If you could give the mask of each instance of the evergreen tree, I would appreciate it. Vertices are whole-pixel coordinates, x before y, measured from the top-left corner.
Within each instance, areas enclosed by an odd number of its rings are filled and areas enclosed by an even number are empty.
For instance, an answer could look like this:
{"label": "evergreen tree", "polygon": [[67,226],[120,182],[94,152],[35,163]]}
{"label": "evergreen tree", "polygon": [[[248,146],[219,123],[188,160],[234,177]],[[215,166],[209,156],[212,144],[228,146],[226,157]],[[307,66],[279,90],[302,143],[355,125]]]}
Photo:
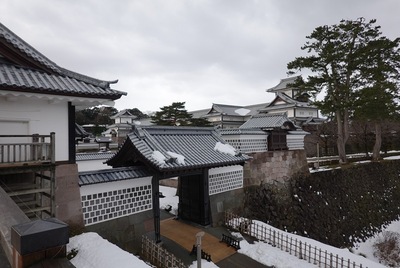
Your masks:
{"label": "evergreen tree", "polygon": [[205,127],[212,126],[210,122],[210,121],[206,120],[208,119],[202,118],[191,118],[190,121],[190,125],[192,126]]}
{"label": "evergreen tree", "polygon": [[185,106],[185,102],[175,102],[168,106],[160,107],[161,111],[157,111],[151,118],[151,122],[156,125],[177,126],[211,126],[210,122],[206,119],[202,118],[193,118],[191,114],[186,111]]}
{"label": "evergreen tree", "polygon": [[151,121],[152,123],[157,125],[174,126],[182,126],[189,125],[192,118],[192,115],[187,112],[185,108],[185,102],[175,102],[171,104],[173,105],[161,107],[161,111],[157,111],[152,117],[151,115]]}
{"label": "evergreen tree", "polygon": [[[349,131],[349,125],[350,119],[354,112],[357,99],[361,100],[360,94],[361,90],[375,85],[375,90],[378,86],[379,82],[373,78],[367,79],[368,75],[380,68],[377,64],[367,67],[371,55],[376,56],[373,48],[381,38],[380,26],[375,26],[376,19],[366,22],[364,18],[360,18],[356,20],[343,20],[338,24],[330,26],[322,26],[318,27],[306,38],[310,40],[301,49],[306,51],[311,55],[304,57],[297,57],[294,61],[288,63],[289,74],[293,74],[296,71],[307,69],[313,73],[304,81],[298,81],[297,86],[314,95],[324,91],[326,93],[324,99],[320,101],[316,101],[315,105],[320,108],[322,113],[332,115],[337,125],[337,145],[340,162],[347,162],[346,155],[345,146],[350,134]],[[382,61],[389,60],[386,53],[381,52]],[[389,48],[382,44],[378,47],[384,51]]]}
{"label": "evergreen tree", "polygon": [[400,64],[400,48],[399,50],[400,39],[398,38],[392,41],[385,37],[370,42],[363,52],[369,60],[360,66],[361,78],[365,87],[360,89],[357,93],[356,105],[354,114],[355,118],[368,120],[374,124],[375,142],[372,153],[372,159],[377,161],[380,157],[380,153],[382,142],[382,123],[392,120],[397,116],[398,111],[399,89],[399,84],[400,74],[399,70]]}
{"label": "evergreen tree", "polygon": [[136,116],[137,119],[147,118],[148,116],[148,115],[143,113],[137,108],[133,108],[131,109],[127,109],[128,112],[135,116]]}

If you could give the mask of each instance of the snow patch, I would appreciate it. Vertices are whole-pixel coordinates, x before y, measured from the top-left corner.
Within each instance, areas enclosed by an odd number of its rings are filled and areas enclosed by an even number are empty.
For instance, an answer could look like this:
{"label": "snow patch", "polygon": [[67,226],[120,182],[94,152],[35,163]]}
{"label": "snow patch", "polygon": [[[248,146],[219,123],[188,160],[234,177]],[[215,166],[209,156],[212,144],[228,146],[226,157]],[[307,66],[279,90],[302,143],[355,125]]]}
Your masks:
{"label": "snow patch", "polygon": [[234,112],[242,116],[243,116],[247,115],[250,111],[251,113],[251,110],[243,108],[240,108],[234,111]]}
{"label": "snow patch", "polygon": [[150,266],[134,255],[123,250],[103,238],[96,233],[90,232],[72,237],[67,247],[67,251],[69,252],[73,249],[78,251],[77,255],[70,261],[75,267],[80,268],[94,267],[99,268],[117,267],[122,268],[134,267],[137,268],[149,268]]}
{"label": "snow patch", "polygon": [[175,158],[176,158],[178,164],[184,165],[185,164],[184,159],[185,161],[185,157],[182,155],[172,152],[168,151],[167,154],[172,157]]}
{"label": "snow patch", "polygon": [[222,153],[228,154],[234,156],[236,155],[236,149],[229,144],[224,144],[220,142],[217,142],[214,148],[214,150]]}
{"label": "snow patch", "polygon": [[150,156],[160,165],[164,165],[165,163],[166,158],[165,157],[160,151],[153,151],[152,155]]}

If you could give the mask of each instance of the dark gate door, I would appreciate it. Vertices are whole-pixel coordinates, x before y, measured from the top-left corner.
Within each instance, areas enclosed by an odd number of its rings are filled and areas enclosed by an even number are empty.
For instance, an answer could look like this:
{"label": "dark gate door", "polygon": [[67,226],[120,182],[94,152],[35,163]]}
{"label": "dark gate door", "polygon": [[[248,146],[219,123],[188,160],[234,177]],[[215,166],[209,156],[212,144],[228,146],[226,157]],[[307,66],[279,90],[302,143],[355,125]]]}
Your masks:
{"label": "dark gate door", "polygon": [[191,221],[203,225],[210,225],[209,205],[210,207],[209,201],[208,182],[203,174],[197,174],[199,175],[183,176],[180,177],[179,206],[179,217],[185,220]]}

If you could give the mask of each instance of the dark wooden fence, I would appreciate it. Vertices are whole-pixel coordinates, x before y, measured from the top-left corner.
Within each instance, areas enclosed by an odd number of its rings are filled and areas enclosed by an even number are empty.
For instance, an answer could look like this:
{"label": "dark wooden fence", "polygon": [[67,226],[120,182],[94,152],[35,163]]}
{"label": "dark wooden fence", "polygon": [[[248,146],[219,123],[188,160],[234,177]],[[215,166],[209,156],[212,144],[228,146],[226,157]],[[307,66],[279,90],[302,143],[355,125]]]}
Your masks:
{"label": "dark wooden fence", "polygon": [[317,247],[289,236],[287,233],[276,231],[276,230],[248,219],[240,217],[229,212],[225,212],[225,224],[229,227],[256,238],[259,240],[269,244],[301,259],[318,266],[318,267],[331,268],[369,268],[350,260]]}

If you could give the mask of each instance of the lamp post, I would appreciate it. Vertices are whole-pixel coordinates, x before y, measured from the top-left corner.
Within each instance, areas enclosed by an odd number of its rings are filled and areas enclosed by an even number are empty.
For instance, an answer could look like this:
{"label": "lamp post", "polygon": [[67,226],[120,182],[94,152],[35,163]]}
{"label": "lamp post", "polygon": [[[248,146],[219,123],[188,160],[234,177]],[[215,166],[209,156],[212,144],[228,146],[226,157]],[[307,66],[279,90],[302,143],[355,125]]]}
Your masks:
{"label": "lamp post", "polygon": [[205,233],[203,231],[196,233],[196,239],[197,255],[197,268],[201,268],[201,239],[204,235]]}

